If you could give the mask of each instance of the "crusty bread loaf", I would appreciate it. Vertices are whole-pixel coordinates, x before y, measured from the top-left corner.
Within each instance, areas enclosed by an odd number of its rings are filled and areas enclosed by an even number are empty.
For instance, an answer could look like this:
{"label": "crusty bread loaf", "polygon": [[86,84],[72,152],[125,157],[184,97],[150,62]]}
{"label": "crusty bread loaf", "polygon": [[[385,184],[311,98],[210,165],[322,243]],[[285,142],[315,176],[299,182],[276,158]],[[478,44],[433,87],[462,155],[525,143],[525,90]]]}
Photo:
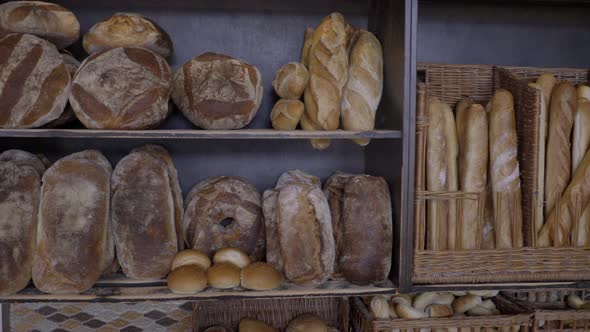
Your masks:
{"label": "crusty bread loaf", "polygon": [[298,62],[289,62],[281,67],[277,72],[272,83],[274,89],[278,96],[284,99],[298,99],[302,96],[308,81],[309,75],[307,68],[302,64]]}
{"label": "crusty bread loaf", "polygon": [[340,270],[348,281],[355,284],[367,284],[386,280],[391,268],[393,234],[392,229],[392,219],[391,200],[387,182],[383,178],[366,175],[359,175],[351,178],[345,186],[342,204],[342,242],[344,243],[338,262]]}
{"label": "crusty bread loaf", "polygon": [[309,59],[311,47],[315,30],[314,28],[307,28],[305,31],[304,36],[304,40],[302,48],[301,61],[302,64],[308,68],[309,68]]}
{"label": "crusty bread loaf", "polygon": [[47,167],[41,160],[38,156],[26,151],[14,149],[10,149],[0,153],[0,162],[11,162],[15,163],[19,167],[27,166],[31,167],[36,170],[40,178],[45,171]]}
{"label": "crusty bread loaf", "polygon": [[570,180],[571,172],[571,145],[570,141],[574,118],[577,107],[577,96],[575,87],[569,82],[564,81],[557,84],[553,90],[549,109],[548,132],[546,155],[545,192],[545,215],[549,214],[555,206],[556,202],[563,192]]}
{"label": "crusty bread loaf", "polygon": [[[459,145],[455,118],[453,112],[449,106],[443,103],[442,108],[445,124],[446,158],[447,156],[447,191],[457,191],[459,188],[458,163]],[[456,226],[458,222],[458,218],[457,201],[451,199],[448,203],[448,215],[447,228],[441,230],[440,235],[445,241],[443,248],[448,249],[454,249],[456,241]]]}
{"label": "crusty bread loaf", "polygon": [[297,169],[294,170],[290,170],[285,172],[280,175],[277,181],[275,188],[279,189],[288,185],[292,184],[296,184],[300,183],[315,186],[321,189],[321,184],[320,179],[315,176],[309,174]]}
{"label": "crusty bread loaf", "polygon": [[[26,287],[31,278],[31,271],[35,249],[41,180],[41,174],[33,167],[24,162],[5,160],[0,160],[0,229],[3,229],[0,233],[0,296],[6,296],[17,292]],[[0,158],[5,156],[4,152]]]}
{"label": "crusty bread loaf", "polygon": [[[56,119],[43,126],[46,128],[54,128],[62,126],[76,119],[75,113],[68,103],[60,116]],[[71,82],[72,82],[76,72],[80,65],[80,62],[71,55],[72,54],[62,52],[60,54],[69,74]]]}
{"label": "crusty bread loaf", "polygon": [[185,202],[185,212],[183,216],[183,230],[187,245],[210,255],[220,249],[229,247],[241,249],[249,255],[252,261],[259,261],[264,257],[265,247],[264,222],[261,207],[260,195],[254,186],[241,178],[223,176],[208,179],[196,185],[187,196]]}
{"label": "crusty bread loaf", "polygon": [[[308,131],[315,131],[322,130],[322,128],[312,122],[309,118],[305,111],[304,112],[301,117],[300,122],[302,129]],[[331,139],[310,139],[310,142],[313,148],[317,150],[324,150],[328,148],[331,144]]]}
{"label": "crusty bread loaf", "polygon": [[79,38],[80,30],[80,25],[76,17],[72,12],[57,4],[39,1],[10,1],[0,5],[0,37],[10,33],[17,33],[32,34],[47,40],[55,45],[60,49],[66,48],[73,43]]}
{"label": "crusty bread loaf", "polygon": [[[380,42],[372,33],[362,29],[357,32],[349,54],[348,79],[343,91],[341,106],[341,117],[343,129],[360,131],[373,129],[375,122],[375,115],[382,95],[383,85],[383,54]],[[354,141],[363,147],[369,143],[370,139],[355,139]]]}
{"label": "crusty bread loaf", "polygon": [[329,207],[324,194],[319,187],[302,184],[291,184],[280,189],[278,197],[278,227],[283,265],[285,276],[294,283],[301,284],[320,284],[327,280],[333,271],[335,256],[335,249]]}
{"label": "crusty bread loaf", "polygon": [[271,114],[271,121],[273,129],[282,130],[295,130],[304,112],[304,104],[299,100],[279,99],[275,104],[272,109]]}
{"label": "crusty bread loaf", "polygon": [[83,41],[83,46],[88,54],[92,54],[113,48],[122,47],[139,47],[147,49],[163,57],[169,57],[173,51],[173,45],[169,35],[158,25],[155,22],[144,16],[136,13],[115,13],[112,17],[97,23],[93,26],[84,34]]}
{"label": "crusty bread loaf", "polygon": [[489,116],[490,171],[494,200],[496,243],[496,248],[504,248],[521,247],[523,243],[522,224],[521,191],[519,163],[517,157],[517,138],[513,96],[509,91],[500,89],[495,92],[492,101],[492,109]]}
{"label": "crusty bread loaf", "polygon": [[74,77],[70,102],[78,118],[87,128],[96,129],[145,129],[157,126],[163,121],[168,114],[168,101],[170,96],[171,74],[170,68],[164,59],[158,55],[148,50],[140,48],[116,48],[94,54],[85,59]]}
{"label": "crusty bread loaf", "polygon": [[[575,116],[573,132],[572,147],[572,174],[574,174],[585,154],[588,150],[590,146],[590,101],[584,98],[578,98],[578,108]],[[590,246],[590,207],[584,208],[578,224],[577,237],[575,241],[575,245],[580,246]]]}
{"label": "crusty bread loaf", "polygon": [[0,56],[0,62],[3,78],[0,82],[0,105],[2,105],[2,112],[0,112],[0,128],[31,128],[40,127],[58,118],[65,108],[70,90],[70,78],[65,64],[55,46],[45,40],[32,35],[10,34],[0,39],[0,48],[2,52]]}
{"label": "crusty bread loaf", "polygon": [[538,152],[538,156],[537,167],[538,171],[537,178],[537,185],[538,189],[537,193],[535,211],[535,224],[532,231],[536,234],[542,228],[544,221],[544,206],[545,184],[545,171],[546,149],[548,122],[548,105],[544,89],[548,90],[550,85],[551,89],[555,83],[551,83],[552,76],[545,75],[539,78],[539,81],[545,84],[545,87],[537,83],[528,83],[529,87],[536,89],[540,92],[540,104],[539,125]]}
{"label": "crusty bread loaf", "polygon": [[553,74],[549,73],[543,73],[543,74],[539,76],[535,83],[539,86],[542,92],[545,103],[548,108],[550,104],[552,92],[557,82]]}
{"label": "crusty bread loaf", "polygon": [[253,118],[261,103],[263,90],[261,72],[255,67],[240,59],[225,55],[212,53],[205,53],[192,59],[186,63],[175,72],[173,82],[172,97],[175,103],[186,117],[196,126],[206,129],[239,129],[245,127]]}
{"label": "crusty bread loaf", "polygon": [[576,88],[577,93],[578,101],[590,101],[590,86],[584,85],[578,85],[577,90]]}
{"label": "crusty bread loaf", "polygon": [[39,211],[39,220],[36,249],[32,271],[32,278],[37,288],[47,293],[78,293],[86,290],[94,284],[105,269],[110,266],[114,258],[114,247],[110,234],[110,186],[111,166],[100,152],[93,150],[87,150],[64,157],[53,164],[43,175]]}

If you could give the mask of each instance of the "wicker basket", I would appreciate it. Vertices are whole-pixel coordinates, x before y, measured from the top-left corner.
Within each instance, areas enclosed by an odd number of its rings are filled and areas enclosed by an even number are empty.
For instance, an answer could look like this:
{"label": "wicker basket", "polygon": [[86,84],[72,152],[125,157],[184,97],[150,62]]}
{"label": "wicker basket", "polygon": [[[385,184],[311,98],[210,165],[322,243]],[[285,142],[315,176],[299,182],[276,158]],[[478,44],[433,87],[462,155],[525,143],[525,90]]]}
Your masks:
{"label": "wicker basket", "polygon": [[480,317],[460,317],[438,318],[430,318],[410,320],[411,319],[393,319],[389,320],[375,319],[363,301],[359,298],[355,298],[351,299],[351,317],[352,325],[357,331],[364,332],[390,332],[394,331],[405,332],[419,332],[423,329],[440,329],[445,332],[456,331],[470,331],[478,332],[483,330],[483,328],[512,328],[507,331],[529,331],[532,324],[532,314],[527,312],[526,308],[501,296],[497,296],[494,300],[498,309],[503,313],[503,315]]}
{"label": "wicker basket", "polygon": [[[576,83],[588,82],[588,71],[576,69],[548,69],[517,67],[497,67],[489,65],[457,65],[419,64],[418,69],[424,72],[425,84],[418,84],[416,117],[415,232],[415,246],[412,275],[412,283],[417,284],[474,283],[543,281],[573,281],[590,279],[590,248],[534,248],[535,238],[534,225],[542,215],[542,201],[537,195],[543,191],[544,140],[540,136],[539,122],[541,97],[540,92],[528,86],[527,80],[538,77],[542,72],[551,72],[559,79],[566,79]],[[480,249],[481,238],[476,240],[478,249],[433,251],[426,249],[426,202],[430,200],[454,201],[459,208],[468,199],[482,201],[482,197],[474,198],[475,193],[455,192],[425,192],[425,171],[426,135],[428,124],[426,113],[426,95],[436,97],[451,106],[464,97],[470,97],[477,102],[484,104],[491,98],[494,90],[503,88],[510,91],[514,97],[518,139],[519,162],[521,174],[522,212],[522,229],[525,246],[520,248],[498,249]],[[481,229],[482,217],[481,211],[478,217],[478,229]]]}
{"label": "wicker basket", "polygon": [[566,302],[566,297],[572,293],[588,300],[590,296],[589,290],[573,289],[554,289],[552,290],[537,290],[529,292],[505,292],[504,295],[511,300],[518,303],[535,312],[534,314],[533,329],[534,332],[547,331],[557,331],[561,332],[566,331],[590,331],[590,311],[586,310],[573,310],[569,308]]}
{"label": "wicker basket", "polygon": [[309,313],[317,316],[326,321],[330,332],[349,332],[349,306],[347,298],[328,298],[295,298],[291,299],[239,300],[209,301],[198,302],[195,306],[194,325],[197,332],[212,326],[220,326],[232,328],[236,331],[241,319],[246,318],[251,318],[263,321],[270,325],[283,331],[290,322],[299,315]]}

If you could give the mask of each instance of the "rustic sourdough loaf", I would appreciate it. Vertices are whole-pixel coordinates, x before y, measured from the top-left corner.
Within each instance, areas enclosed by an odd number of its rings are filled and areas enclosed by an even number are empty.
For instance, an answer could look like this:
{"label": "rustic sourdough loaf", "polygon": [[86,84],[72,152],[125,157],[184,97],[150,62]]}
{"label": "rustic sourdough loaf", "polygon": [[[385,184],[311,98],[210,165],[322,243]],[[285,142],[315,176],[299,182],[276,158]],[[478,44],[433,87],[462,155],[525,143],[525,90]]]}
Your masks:
{"label": "rustic sourdough loaf", "polygon": [[45,165],[39,156],[38,156],[26,151],[14,149],[9,149],[11,150],[6,150],[0,154],[0,162],[11,162],[15,163],[19,167],[27,166],[31,167],[36,170],[40,177],[42,176],[48,166]]}
{"label": "rustic sourdough loaf", "polygon": [[[76,116],[72,108],[68,103],[65,108],[61,115],[56,119],[43,126],[46,128],[54,128],[62,126],[66,124],[75,120]],[[80,62],[74,58],[71,54],[61,52],[60,54],[65,64],[70,77],[70,81],[73,81],[76,72],[80,65]]]}

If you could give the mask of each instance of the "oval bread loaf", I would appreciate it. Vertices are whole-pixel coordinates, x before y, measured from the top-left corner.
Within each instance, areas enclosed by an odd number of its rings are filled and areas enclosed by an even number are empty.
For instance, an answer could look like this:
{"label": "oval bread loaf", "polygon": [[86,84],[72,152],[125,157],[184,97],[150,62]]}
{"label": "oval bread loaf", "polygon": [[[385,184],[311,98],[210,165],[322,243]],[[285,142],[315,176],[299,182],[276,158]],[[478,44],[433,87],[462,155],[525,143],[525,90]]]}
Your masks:
{"label": "oval bread loaf", "polygon": [[299,122],[304,111],[304,104],[299,100],[279,99],[275,104],[272,109],[271,114],[271,122],[274,129],[281,130],[295,130]]}
{"label": "oval bread loaf", "polygon": [[[47,128],[55,128],[66,124],[76,119],[75,113],[68,103],[65,108],[61,115],[56,119],[48,123],[43,127]],[[71,55],[67,53],[60,53],[69,74],[71,82],[72,82],[76,72],[80,65],[80,62]]]}
{"label": "oval bread loaf", "polygon": [[0,128],[33,128],[40,127],[59,117],[65,108],[70,90],[70,78],[65,64],[55,46],[45,40],[32,35],[22,34],[10,34],[0,39],[0,66],[3,70],[3,78],[0,82]]}
{"label": "oval bread loaf", "polygon": [[40,157],[29,152],[21,150],[13,149],[9,149],[11,150],[6,150],[0,154],[0,162],[11,162],[15,163],[19,167],[27,166],[31,167],[36,170],[40,177],[42,176],[48,166],[46,166],[40,158]]}
{"label": "oval bread loaf", "polygon": [[169,112],[168,102],[170,97],[171,73],[170,67],[162,57],[148,50],[140,48],[116,48],[90,55],[81,65],[74,78],[70,98],[70,103],[79,120],[88,128],[95,129],[146,129],[156,127],[165,119]]}

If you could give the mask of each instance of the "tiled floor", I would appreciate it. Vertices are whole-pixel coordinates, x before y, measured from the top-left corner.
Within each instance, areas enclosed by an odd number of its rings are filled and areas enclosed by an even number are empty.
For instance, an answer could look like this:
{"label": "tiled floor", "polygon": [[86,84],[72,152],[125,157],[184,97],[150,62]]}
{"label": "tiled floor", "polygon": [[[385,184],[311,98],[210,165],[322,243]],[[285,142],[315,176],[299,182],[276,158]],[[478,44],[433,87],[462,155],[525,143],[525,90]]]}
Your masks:
{"label": "tiled floor", "polygon": [[192,323],[193,305],[189,302],[140,302],[138,303],[52,303],[14,304],[10,305],[10,321],[11,331],[45,331],[50,332],[76,331],[84,332],[88,331],[109,332],[119,331],[124,332],[159,331],[191,331]]}

